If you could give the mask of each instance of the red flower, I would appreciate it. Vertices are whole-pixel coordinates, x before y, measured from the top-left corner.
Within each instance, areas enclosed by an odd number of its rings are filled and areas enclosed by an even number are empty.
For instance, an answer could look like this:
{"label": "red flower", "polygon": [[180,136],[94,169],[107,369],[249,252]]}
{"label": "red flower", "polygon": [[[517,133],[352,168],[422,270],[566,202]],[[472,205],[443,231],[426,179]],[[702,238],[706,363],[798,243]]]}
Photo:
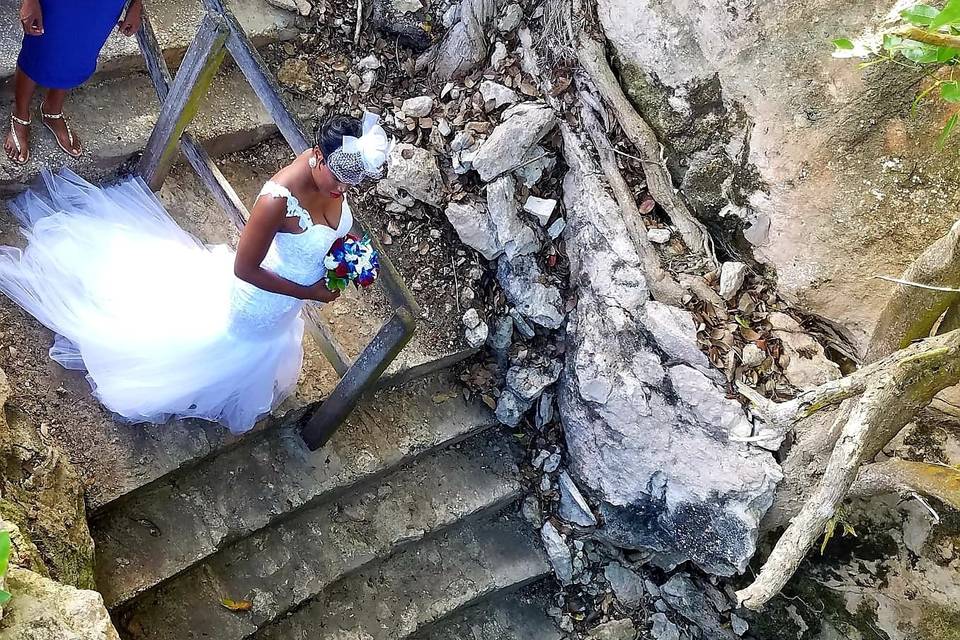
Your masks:
{"label": "red flower", "polygon": [[348,267],[346,263],[341,262],[334,271],[338,277],[346,277],[349,273]]}

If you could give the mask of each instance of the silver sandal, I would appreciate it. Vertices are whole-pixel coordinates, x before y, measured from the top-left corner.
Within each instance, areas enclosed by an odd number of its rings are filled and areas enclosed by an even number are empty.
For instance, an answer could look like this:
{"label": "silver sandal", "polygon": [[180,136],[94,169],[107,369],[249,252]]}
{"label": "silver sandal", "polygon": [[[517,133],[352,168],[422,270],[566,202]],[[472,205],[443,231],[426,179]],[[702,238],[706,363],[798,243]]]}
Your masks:
{"label": "silver sandal", "polygon": [[17,154],[16,159],[12,159],[17,165],[24,165],[29,161],[31,156],[29,148],[27,150],[26,157],[20,160],[23,150],[21,142],[15,128],[15,123],[25,127],[30,127],[32,124],[32,120],[25,120],[18,118],[15,114],[11,113],[11,120],[10,131],[12,135],[13,141]]}
{"label": "silver sandal", "polygon": [[69,124],[64,118],[64,114],[62,111],[57,114],[49,114],[44,112],[44,103],[42,102],[39,109],[40,115],[45,127],[53,133],[56,141],[61,150],[66,154],[74,158],[79,158],[82,154],[82,148],[77,150],[76,153],[65,147],[62,143],[59,136],[53,128],[47,121],[48,119],[55,120],[55,119],[64,120],[64,124],[68,135],[69,144],[73,147],[75,146],[75,139]]}

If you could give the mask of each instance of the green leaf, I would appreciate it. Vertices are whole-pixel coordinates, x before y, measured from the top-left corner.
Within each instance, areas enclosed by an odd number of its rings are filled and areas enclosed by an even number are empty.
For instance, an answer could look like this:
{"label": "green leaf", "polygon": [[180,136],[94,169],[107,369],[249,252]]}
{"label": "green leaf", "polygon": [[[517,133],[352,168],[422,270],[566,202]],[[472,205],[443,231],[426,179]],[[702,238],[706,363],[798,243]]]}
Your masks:
{"label": "green leaf", "polygon": [[900,53],[906,58],[911,61],[919,64],[926,63],[934,63],[938,61],[940,56],[939,47],[908,40],[903,43],[899,49]]}
{"label": "green leaf", "polygon": [[951,133],[957,123],[959,114],[956,113],[952,115],[943,128],[937,140],[936,145],[937,149],[942,149]]}
{"label": "green leaf", "polygon": [[901,12],[901,17],[912,24],[918,26],[929,26],[933,20],[941,12],[937,8],[922,4],[918,4]]}
{"label": "green leaf", "polygon": [[936,30],[943,26],[960,23],[960,0],[949,0],[944,7],[931,21],[929,25],[929,30]]}
{"label": "green leaf", "polygon": [[940,95],[946,102],[955,103],[960,102],[960,82],[956,81],[949,81],[947,82],[943,82],[940,86]]}
{"label": "green leaf", "polygon": [[853,42],[849,39],[845,38],[842,38],[831,41],[838,49],[845,50],[853,50],[854,46]]}
{"label": "green leaf", "polygon": [[0,590],[0,607],[10,601],[12,597],[11,594],[3,590]]}
{"label": "green leaf", "polygon": [[883,37],[883,48],[890,53],[894,53],[898,52],[903,42],[903,38],[899,36],[890,34],[885,34]]}
{"label": "green leaf", "polygon": [[0,532],[0,577],[4,576],[8,569],[8,565],[11,549],[11,543],[10,534],[8,531]]}
{"label": "green leaf", "polygon": [[824,554],[827,544],[834,534],[838,520],[838,516],[834,515],[825,525],[824,536],[820,550],[821,555]]}

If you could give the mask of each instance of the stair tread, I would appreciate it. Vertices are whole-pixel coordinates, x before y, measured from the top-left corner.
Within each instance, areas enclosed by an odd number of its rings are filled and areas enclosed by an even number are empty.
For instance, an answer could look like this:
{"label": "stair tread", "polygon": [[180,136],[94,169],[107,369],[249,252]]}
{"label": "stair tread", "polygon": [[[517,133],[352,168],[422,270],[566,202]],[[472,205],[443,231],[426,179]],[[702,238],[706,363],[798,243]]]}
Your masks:
{"label": "stair tread", "polygon": [[402,551],[385,562],[365,569],[333,584],[308,604],[256,635],[257,640],[341,640],[348,637],[369,640],[402,640],[426,629],[444,617],[494,594],[519,588],[546,575],[549,568],[528,524],[516,517],[499,517],[493,522],[474,522]]}
{"label": "stair tread", "polygon": [[[85,151],[79,159],[70,158],[57,147],[54,136],[41,125],[36,117],[32,133],[32,159],[23,166],[5,162],[0,166],[0,191],[11,192],[21,190],[35,179],[42,168],[57,169],[64,165],[90,180],[96,181],[111,173],[132,156],[143,149],[151,133],[159,112],[159,105],[153,85],[145,73],[132,73],[125,77],[100,81],[74,91],[68,111],[68,117],[72,112],[71,125],[82,142]],[[207,97],[190,129],[213,156],[247,147],[275,133],[276,126],[238,69],[229,67],[218,74]]]}
{"label": "stair tread", "polygon": [[[168,0],[160,3],[147,3],[146,8],[160,45],[169,61],[178,61],[195,36],[205,10],[199,0]],[[257,46],[293,35],[292,27],[296,24],[297,15],[277,8],[262,0],[227,0],[227,4]],[[115,30],[108,39],[101,53],[95,80],[111,76],[123,71],[144,69],[144,62],[135,37],[124,37]],[[0,12],[0,82],[7,81],[14,73],[23,35],[18,14],[11,6],[10,10]]]}
{"label": "stair tread", "polygon": [[423,633],[416,636],[414,640],[560,640],[561,635],[555,623],[546,613],[549,602],[545,587],[540,583],[505,597],[499,597],[466,610],[443,621]]}
{"label": "stair tread", "polygon": [[[446,377],[439,376],[374,396],[359,407],[322,451],[310,453],[293,427],[284,426],[247,438],[234,447],[184,471],[161,479],[94,519],[92,527],[98,549],[97,582],[108,606],[112,608],[180,573],[231,542],[259,530],[320,498],[381,474],[436,447],[453,443],[494,425],[495,420],[485,406],[467,402]],[[424,404],[423,397],[436,399]]]}
{"label": "stair tread", "polygon": [[[244,539],[182,575],[138,599],[115,616],[132,640],[180,640],[215,637],[219,640],[240,640],[312,597],[341,577],[420,539],[470,517],[496,510],[519,497],[520,488],[512,470],[519,456],[515,448],[498,444],[500,433],[486,433],[465,443],[430,454],[376,482],[350,491],[344,498],[305,510],[289,520]],[[223,597],[251,600],[253,609],[240,617],[219,605]]]}

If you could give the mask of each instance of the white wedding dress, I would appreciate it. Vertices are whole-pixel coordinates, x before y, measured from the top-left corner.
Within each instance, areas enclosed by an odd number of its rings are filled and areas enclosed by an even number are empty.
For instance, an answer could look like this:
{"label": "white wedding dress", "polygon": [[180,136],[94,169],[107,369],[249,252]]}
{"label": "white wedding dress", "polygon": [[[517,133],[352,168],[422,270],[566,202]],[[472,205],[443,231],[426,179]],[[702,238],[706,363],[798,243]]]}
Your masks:
{"label": "white wedding dress", "polygon": [[[67,169],[57,175],[44,171],[41,184],[15,199],[11,208],[23,226],[27,248],[0,247],[0,290],[58,335],[49,355],[67,369],[85,369],[95,396],[109,409],[132,422],[163,422],[173,417],[194,417],[223,423],[235,432],[244,432],[294,390],[302,363],[302,301],[256,288],[233,275],[234,251],[227,246],[206,246],[178,226],[144,182],[134,177],[111,186],[95,187]],[[354,222],[346,203],[338,229],[316,224],[286,188],[268,181],[260,197],[286,198],[287,215],[298,218],[302,233],[277,233],[262,266],[300,285],[312,285],[324,275],[323,259],[336,238],[346,235]]]}

